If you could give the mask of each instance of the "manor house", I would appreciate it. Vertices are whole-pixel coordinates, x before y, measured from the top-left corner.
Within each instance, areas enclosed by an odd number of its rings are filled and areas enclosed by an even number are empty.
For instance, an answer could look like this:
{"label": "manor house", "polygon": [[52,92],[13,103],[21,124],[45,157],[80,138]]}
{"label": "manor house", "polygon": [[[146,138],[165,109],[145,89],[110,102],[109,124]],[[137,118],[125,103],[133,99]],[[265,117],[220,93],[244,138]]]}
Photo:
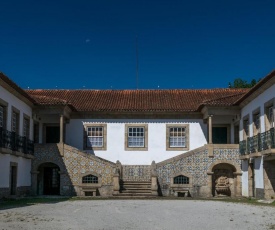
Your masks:
{"label": "manor house", "polygon": [[0,72],[0,174],[0,197],[29,195],[106,196],[129,197],[164,196],[185,196],[200,197],[223,196],[249,196],[270,198],[275,195],[275,143],[274,138],[275,70],[250,89],[214,89],[190,90],[186,89],[168,90],[76,90],[43,89],[24,90],[4,74]]}

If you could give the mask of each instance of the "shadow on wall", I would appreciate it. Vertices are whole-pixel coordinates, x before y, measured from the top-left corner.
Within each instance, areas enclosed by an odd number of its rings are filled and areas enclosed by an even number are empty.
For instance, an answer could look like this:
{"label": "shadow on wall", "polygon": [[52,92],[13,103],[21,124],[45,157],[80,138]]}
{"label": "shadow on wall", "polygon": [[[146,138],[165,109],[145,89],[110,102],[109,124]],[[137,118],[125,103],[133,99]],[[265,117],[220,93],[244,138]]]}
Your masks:
{"label": "shadow on wall", "polygon": [[32,164],[32,187],[33,195],[54,195],[71,196],[75,196],[76,194],[74,187],[62,157],[56,144],[36,144],[35,147],[35,154],[34,152],[35,158]]}

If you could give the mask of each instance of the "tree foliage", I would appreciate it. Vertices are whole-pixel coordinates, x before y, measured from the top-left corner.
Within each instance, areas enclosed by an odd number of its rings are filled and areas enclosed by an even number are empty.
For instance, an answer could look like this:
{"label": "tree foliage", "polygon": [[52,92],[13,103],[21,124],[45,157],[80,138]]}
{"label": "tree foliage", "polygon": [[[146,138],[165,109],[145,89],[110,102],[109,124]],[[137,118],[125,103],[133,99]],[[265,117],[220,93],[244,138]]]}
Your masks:
{"label": "tree foliage", "polygon": [[236,78],[233,83],[233,85],[230,81],[229,84],[229,88],[251,88],[255,85],[261,80],[259,78],[258,82],[256,79],[252,79],[251,82],[247,82],[247,81],[240,78]]}

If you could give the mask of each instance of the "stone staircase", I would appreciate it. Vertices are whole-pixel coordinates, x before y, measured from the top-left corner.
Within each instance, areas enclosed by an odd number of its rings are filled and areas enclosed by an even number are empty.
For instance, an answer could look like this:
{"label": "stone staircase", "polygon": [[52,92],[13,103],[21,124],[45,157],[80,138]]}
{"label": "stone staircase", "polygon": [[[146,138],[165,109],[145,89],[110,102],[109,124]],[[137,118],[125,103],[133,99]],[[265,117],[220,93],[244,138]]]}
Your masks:
{"label": "stone staircase", "polygon": [[139,198],[154,197],[156,196],[152,194],[151,185],[151,181],[121,181],[120,184],[120,193],[113,196],[118,197],[124,197]]}

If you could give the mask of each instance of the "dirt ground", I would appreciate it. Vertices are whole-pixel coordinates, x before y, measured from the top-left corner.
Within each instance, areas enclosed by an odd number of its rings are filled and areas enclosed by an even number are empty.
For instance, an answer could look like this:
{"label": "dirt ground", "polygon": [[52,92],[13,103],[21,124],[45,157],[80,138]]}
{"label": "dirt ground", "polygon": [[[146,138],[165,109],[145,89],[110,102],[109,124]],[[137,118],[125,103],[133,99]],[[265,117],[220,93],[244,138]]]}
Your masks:
{"label": "dirt ground", "polygon": [[0,210],[0,230],[7,229],[20,229],[24,230],[41,229],[53,229],[57,230],[80,229],[99,229],[103,230],[116,229],[182,229],[186,230],[190,229],[194,230],[199,229],[220,229],[224,230],[229,229],[239,230],[250,229],[275,229],[275,207],[256,206],[244,204],[215,201],[175,200],[78,200],[76,201],[66,201],[54,203],[41,204]]}

